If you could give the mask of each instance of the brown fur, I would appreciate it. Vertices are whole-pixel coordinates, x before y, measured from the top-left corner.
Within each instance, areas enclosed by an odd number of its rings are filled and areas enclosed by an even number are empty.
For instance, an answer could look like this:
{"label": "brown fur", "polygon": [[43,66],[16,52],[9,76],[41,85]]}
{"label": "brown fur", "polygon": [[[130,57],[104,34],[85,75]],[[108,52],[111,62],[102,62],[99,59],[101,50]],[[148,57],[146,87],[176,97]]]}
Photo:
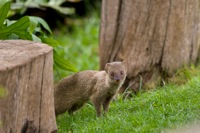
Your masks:
{"label": "brown fur", "polygon": [[115,94],[124,82],[126,75],[126,66],[125,62],[114,62],[110,63],[106,63],[105,71],[98,71],[88,70],[76,73],[77,74],[71,75],[69,76],[60,81],[55,88],[54,96],[55,98],[55,109],[56,115],[64,113],[66,110],[70,114],[79,109],[89,100],[91,100],[94,105],[97,115],[98,116],[102,115],[101,114],[101,106],[103,106],[104,111],[107,112],[109,108],[109,104]]}

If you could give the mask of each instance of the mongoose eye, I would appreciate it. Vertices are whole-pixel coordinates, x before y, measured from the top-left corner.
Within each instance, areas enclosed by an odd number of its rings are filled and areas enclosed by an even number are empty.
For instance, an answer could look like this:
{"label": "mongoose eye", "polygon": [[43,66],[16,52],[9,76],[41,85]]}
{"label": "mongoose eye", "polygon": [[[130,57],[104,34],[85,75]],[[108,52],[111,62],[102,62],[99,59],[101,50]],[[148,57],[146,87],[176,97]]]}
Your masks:
{"label": "mongoose eye", "polygon": [[113,76],[114,76],[114,72],[111,72],[110,75]]}
{"label": "mongoose eye", "polygon": [[122,71],[120,71],[120,74],[123,75],[125,73]]}

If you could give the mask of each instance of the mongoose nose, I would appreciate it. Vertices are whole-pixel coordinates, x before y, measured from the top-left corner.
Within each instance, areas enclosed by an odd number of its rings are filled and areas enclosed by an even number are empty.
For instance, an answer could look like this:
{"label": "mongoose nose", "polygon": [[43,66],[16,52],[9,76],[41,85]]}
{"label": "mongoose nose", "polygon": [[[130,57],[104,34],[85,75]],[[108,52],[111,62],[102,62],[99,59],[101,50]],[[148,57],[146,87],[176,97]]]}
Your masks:
{"label": "mongoose nose", "polygon": [[116,82],[120,82],[120,80],[118,79],[116,79]]}

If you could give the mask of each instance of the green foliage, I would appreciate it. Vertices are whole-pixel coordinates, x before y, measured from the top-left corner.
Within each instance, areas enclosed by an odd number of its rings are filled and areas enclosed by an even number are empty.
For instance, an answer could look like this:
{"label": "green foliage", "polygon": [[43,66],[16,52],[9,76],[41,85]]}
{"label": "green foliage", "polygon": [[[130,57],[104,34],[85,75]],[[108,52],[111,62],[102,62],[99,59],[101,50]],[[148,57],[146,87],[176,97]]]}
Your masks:
{"label": "green foliage", "polygon": [[13,2],[12,7],[13,10],[16,10],[22,14],[28,9],[26,8],[36,8],[43,9],[49,7],[47,8],[51,8],[58,12],[63,14],[66,15],[70,14],[74,14],[74,12],[75,12],[73,8],[63,7],[61,7],[61,4],[67,1],[65,0],[15,0],[17,1]]}
{"label": "green foliage", "polygon": [[0,9],[0,39],[20,39],[29,40],[46,43],[54,48],[54,65],[56,65],[62,69],[69,71],[77,71],[77,70],[73,65],[63,58],[60,57],[56,52],[55,47],[59,46],[59,42],[51,37],[48,37],[42,29],[43,28],[50,34],[52,35],[52,31],[50,29],[48,25],[42,18],[30,16],[25,16],[16,21],[11,21],[7,19],[6,18],[9,11],[10,10],[11,2],[6,2]]}
{"label": "green foliage", "polygon": [[132,99],[128,99],[124,100],[120,99],[117,101],[111,103],[110,110],[107,115],[101,118],[96,118],[94,107],[89,104],[88,105],[74,114],[76,115],[68,115],[67,113],[58,117],[57,120],[58,128],[60,133],[68,132],[70,131],[75,133],[82,132],[82,133],[86,132],[94,133],[105,132],[109,133],[114,132],[133,132],[137,133],[146,132],[160,132],[167,129],[177,128],[186,124],[194,122],[200,119],[200,83],[200,76],[196,77],[193,77],[188,83],[181,86],[178,86],[174,84],[168,84],[167,86],[146,92],[141,92],[136,96]]}
{"label": "green foliage", "polygon": [[9,39],[13,37],[14,36],[13,34],[17,35],[14,37],[17,38],[21,38],[27,40],[31,40],[31,34],[27,34],[27,28],[28,28],[30,24],[29,22],[29,18],[26,16],[19,19],[19,20],[12,24],[7,27],[3,28],[0,29],[0,39],[6,39],[10,38]]}
{"label": "green foliage", "polygon": [[[193,65],[189,66],[191,67],[185,67],[181,68],[175,73],[173,77],[167,79],[168,82],[171,83],[175,83],[180,85],[185,83],[193,77],[198,75],[200,72],[200,65],[197,65],[196,67]],[[197,64],[199,64],[198,62]]]}
{"label": "green foliage", "polygon": [[[61,28],[62,30],[58,32],[55,36],[57,40],[61,40],[63,41],[59,43],[61,43],[63,47],[59,47],[55,48],[57,50],[58,54],[62,56],[64,58],[71,61],[72,64],[77,64],[77,66],[76,66],[78,70],[89,70],[87,69],[97,70],[99,69],[98,46],[98,41],[99,27],[100,21],[96,14],[93,13],[90,17],[82,19],[74,19],[72,20],[68,19],[68,27],[69,31],[66,31],[66,27]],[[56,81],[63,77],[67,76],[67,75],[71,74],[71,73],[60,70],[59,71],[59,75],[55,70],[55,78],[54,78]],[[64,54],[66,53],[71,53],[69,54]]]}
{"label": "green foliage", "polygon": [[54,51],[54,63],[60,68],[64,70],[74,71],[78,71],[74,68],[73,68],[71,64],[66,60],[64,60],[61,58],[60,57],[57,53],[58,52]]}

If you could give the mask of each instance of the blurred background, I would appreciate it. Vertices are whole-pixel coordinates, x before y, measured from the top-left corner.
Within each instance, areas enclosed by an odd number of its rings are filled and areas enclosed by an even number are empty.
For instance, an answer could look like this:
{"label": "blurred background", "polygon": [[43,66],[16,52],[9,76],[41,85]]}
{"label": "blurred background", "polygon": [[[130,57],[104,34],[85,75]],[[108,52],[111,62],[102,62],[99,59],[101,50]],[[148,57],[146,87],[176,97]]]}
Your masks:
{"label": "blurred background", "polygon": [[[99,32],[100,18],[101,0],[13,0],[11,5],[12,11],[9,15],[9,20],[16,20],[26,15],[31,16],[37,16],[43,18],[48,24],[54,35],[54,39],[58,40],[61,45],[55,48],[58,54],[68,61],[77,68],[78,71],[88,69],[99,69],[98,48],[98,38]],[[73,72],[66,71],[59,68],[54,65],[54,80],[57,81],[64,77],[68,75]]]}

